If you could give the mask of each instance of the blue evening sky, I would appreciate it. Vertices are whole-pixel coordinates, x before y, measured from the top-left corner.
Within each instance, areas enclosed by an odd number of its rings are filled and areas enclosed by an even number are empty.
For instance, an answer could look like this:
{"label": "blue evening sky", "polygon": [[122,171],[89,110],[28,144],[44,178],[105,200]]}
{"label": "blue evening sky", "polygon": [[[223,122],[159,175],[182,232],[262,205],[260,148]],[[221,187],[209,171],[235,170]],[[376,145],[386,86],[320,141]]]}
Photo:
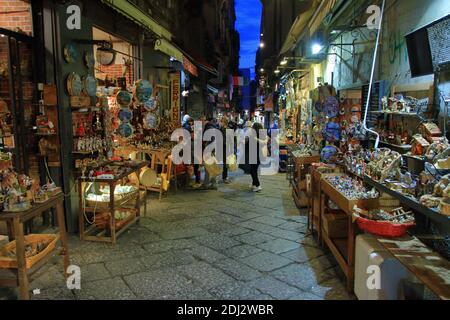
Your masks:
{"label": "blue evening sky", "polygon": [[240,34],[241,49],[240,54],[240,68],[252,68],[252,77],[254,77],[256,52],[259,46],[260,36],[260,25],[262,9],[260,0],[236,0],[236,10],[237,18],[236,27]]}

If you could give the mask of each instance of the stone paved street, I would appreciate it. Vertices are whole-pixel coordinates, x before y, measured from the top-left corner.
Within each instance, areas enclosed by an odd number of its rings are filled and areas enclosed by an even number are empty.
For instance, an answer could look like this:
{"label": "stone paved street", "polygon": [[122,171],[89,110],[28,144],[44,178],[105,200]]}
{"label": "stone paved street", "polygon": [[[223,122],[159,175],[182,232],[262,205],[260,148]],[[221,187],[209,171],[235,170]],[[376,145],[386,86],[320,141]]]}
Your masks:
{"label": "stone paved street", "polygon": [[[30,289],[40,289],[40,295],[34,295],[32,299],[287,299],[306,300],[329,299],[353,299],[345,290],[343,277],[329,253],[319,248],[307,232],[307,216],[300,215],[291,198],[291,192],[284,174],[262,178],[264,190],[259,194],[248,192],[249,176],[236,176],[231,185],[219,185],[218,191],[180,191],[159,202],[152,194],[146,217],[121,237],[115,247],[105,244],[80,242],[76,236],[70,236],[71,262],[80,266],[82,273],[82,291],[66,290],[59,261],[40,270],[36,280],[31,283]],[[14,292],[1,289],[0,295],[3,299],[14,298]]]}

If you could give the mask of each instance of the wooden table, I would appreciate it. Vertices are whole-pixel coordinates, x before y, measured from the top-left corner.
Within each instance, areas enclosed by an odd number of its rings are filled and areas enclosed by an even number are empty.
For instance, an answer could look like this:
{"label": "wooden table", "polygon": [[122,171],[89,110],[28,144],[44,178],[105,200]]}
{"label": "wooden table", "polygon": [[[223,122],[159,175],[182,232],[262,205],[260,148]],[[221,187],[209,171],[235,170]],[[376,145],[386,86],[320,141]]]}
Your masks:
{"label": "wooden table", "polygon": [[68,248],[63,204],[64,202],[64,195],[61,193],[52,197],[47,201],[41,204],[37,204],[25,211],[19,212],[6,212],[0,213],[0,221],[6,221],[8,228],[8,232],[10,241],[16,240],[16,252],[18,267],[17,269],[10,269],[14,275],[14,278],[6,277],[0,279],[0,286],[15,287],[19,287],[19,298],[22,300],[27,300],[30,298],[29,293],[29,277],[48,261],[53,255],[49,255],[43,259],[30,269],[26,268],[25,248],[24,229],[24,223],[36,217],[41,215],[46,211],[52,208],[56,208],[56,213],[59,231],[58,229],[61,246],[60,254],[63,255],[64,269],[64,273],[67,277],[67,271],[70,264]]}
{"label": "wooden table", "polygon": [[[346,198],[344,194],[337,190],[326,178],[330,176],[336,176],[336,174],[330,174],[323,176],[320,182],[320,197],[321,213],[319,221],[319,240],[321,244],[326,243],[341,268],[346,276],[347,280],[347,288],[349,292],[353,292],[354,288],[354,277],[355,243],[356,238],[355,227],[352,217],[352,212],[355,205],[361,208],[371,209],[378,207],[378,199],[372,199],[364,200],[360,199],[354,200]],[[347,215],[348,230],[346,239],[334,239],[330,238],[323,226],[323,220],[326,213],[328,200],[330,200],[337,205],[340,210]]]}
{"label": "wooden table", "polygon": [[[145,195],[142,195],[139,188],[139,176],[142,169],[146,167],[149,163],[144,161],[135,167],[130,167],[127,171],[113,179],[85,178],[79,178],[79,202],[80,210],[79,219],[80,239],[89,241],[106,242],[115,244],[118,236],[128,229],[133,224],[140,220],[141,205],[143,201],[146,210],[146,199]],[[110,199],[108,209],[104,209],[95,207],[87,207],[85,199],[86,184],[91,183],[108,184],[110,191]],[[137,176],[138,184],[136,193],[122,201],[120,201],[116,207],[115,192],[116,187],[125,179],[134,174]],[[116,233],[116,226],[115,211],[127,203],[136,200],[135,208],[136,212],[136,216],[131,220]],[[107,212],[110,214],[109,224],[110,228],[110,236],[105,236],[107,228],[98,232],[94,221],[90,226],[86,228],[86,214],[91,213],[95,218],[95,214]]]}
{"label": "wooden table", "polygon": [[415,237],[406,236],[402,238],[388,239],[380,237],[376,237],[381,244],[420,281],[442,300],[450,300],[450,263],[439,255],[428,248],[428,247]]}

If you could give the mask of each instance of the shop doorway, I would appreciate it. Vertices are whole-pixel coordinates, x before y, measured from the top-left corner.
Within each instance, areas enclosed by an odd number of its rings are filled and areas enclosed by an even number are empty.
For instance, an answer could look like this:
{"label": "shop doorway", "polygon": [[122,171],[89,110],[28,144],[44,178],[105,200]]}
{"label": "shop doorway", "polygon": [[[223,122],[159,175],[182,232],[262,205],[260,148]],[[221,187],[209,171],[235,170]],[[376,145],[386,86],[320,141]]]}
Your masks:
{"label": "shop doorway", "polygon": [[34,38],[25,35],[0,28],[0,150],[5,153],[12,153],[13,157],[14,166],[18,172],[26,174],[35,179],[39,179],[39,166],[35,128],[36,116],[39,110],[39,99],[37,91],[34,46]]}

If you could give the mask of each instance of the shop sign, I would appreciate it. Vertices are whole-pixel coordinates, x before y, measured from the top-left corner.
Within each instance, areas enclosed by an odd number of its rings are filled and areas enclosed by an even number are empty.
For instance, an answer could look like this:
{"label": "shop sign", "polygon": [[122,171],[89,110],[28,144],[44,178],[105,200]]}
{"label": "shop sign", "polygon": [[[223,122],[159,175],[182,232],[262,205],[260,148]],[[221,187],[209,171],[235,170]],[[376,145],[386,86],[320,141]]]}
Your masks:
{"label": "shop sign", "polygon": [[180,123],[180,118],[181,96],[181,76],[180,72],[170,73],[170,88],[171,100],[170,105],[171,115],[172,121],[177,125],[181,124]]}
{"label": "shop sign", "polygon": [[185,70],[187,71],[192,75],[196,77],[198,77],[198,70],[196,66],[188,59],[185,57],[183,57],[183,65]]}
{"label": "shop sign", "polygon": [[267,98],[264,104],[264,107],[265,111],[273,111],[274,107],[273,100],[273,94],[270,94]]}

